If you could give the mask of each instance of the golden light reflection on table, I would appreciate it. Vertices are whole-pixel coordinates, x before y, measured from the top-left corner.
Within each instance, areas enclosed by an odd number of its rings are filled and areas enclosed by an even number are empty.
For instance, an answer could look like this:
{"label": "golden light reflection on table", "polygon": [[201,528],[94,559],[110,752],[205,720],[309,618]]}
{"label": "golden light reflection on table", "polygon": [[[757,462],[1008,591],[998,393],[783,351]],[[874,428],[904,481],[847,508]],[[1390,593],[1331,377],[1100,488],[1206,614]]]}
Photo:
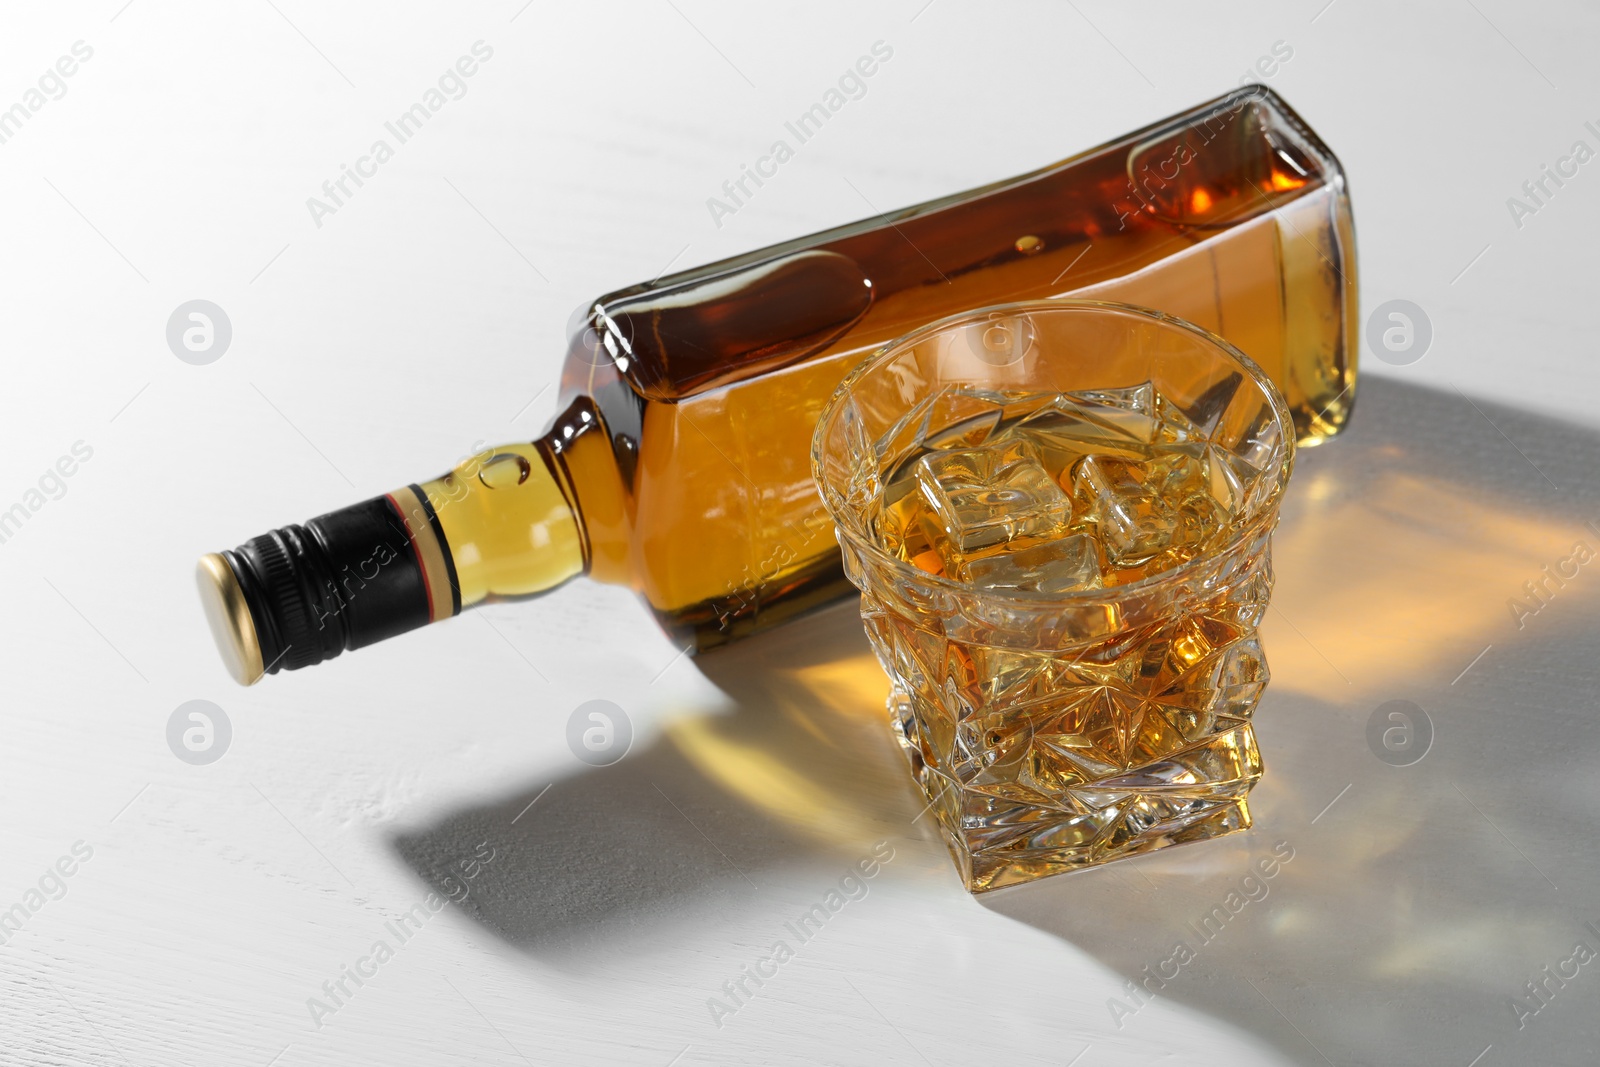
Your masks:
{"label": "golden light reflection on table", "polygon": [[1363,694],[1431,680],[1442,671],[1447,682],[1484,646],[1516,629],[1506,601],[1546,564],[1570,552],[1581,525],[1568,516],[1541,515],[1491,489],[1430,477],[1398,447],[1372,457],[1391,460],[1396,467],[1356,478],[1342,466],[1297,472],[1273,548],[1278,581],[1273,603],[1282,617],[1269,613],[1267,654],[1273,675],[1271,688],[1340,699],[1339,690],[1352,686]]}

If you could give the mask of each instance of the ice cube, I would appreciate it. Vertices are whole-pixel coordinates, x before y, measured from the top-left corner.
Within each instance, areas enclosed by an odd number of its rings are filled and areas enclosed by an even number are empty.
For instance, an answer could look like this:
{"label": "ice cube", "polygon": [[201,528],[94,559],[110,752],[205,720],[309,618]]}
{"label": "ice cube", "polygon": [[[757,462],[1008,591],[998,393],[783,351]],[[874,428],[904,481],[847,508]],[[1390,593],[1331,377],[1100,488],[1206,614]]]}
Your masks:
{"label": "ice cube", "polygon": [[1166,447],[1141,464],[1133,473],[1141,483],[1170,503],[1178,505],[1196,494],[1209,495],[1211,486],[1207,455],[1211,450],[1205,445],[1174,444]]}
{"label": "ice cube", "polygon": [[922,426],[920,440],[926,447],[939,449],[976,447],[984,441],[1001,421],[1004,411],[1005,396],[987,390],[955,387],[946,389],[934,397]]}
{"label": "ice cube", "polygon": [[1160,441],[1172,443],[1188,443],[1203,440],[1204,434],[1200,428],[1178,404],[1160,391],[1156,391],[1154,400],[1155,416],[1159,425],[1158,435]]}
{"label": "ice cube", "polygon": [[1078,391],[1073,395],[1086,401],[1129,411],[1137,412],[1152,416],[1156,414],[1156,390],[1151,382],[1147,381],[1137,385],[1128,387]]}
{"label": "ice cube", "polygon": [[1073,476],[1074,487],[1088,516],[1096,525],[1111,562],[1118,566],[1138,565],[1168,547],[1179,527],[1177,509],[1159,492],[1159,485],[1146,484],[1154,474],[1141,463],[1096,455],[1086,458],[1077,467]]}
{"label": "ice cube", "polygon": [[1070,399],[1080,411],[1119,434],[1142,444],[1157,445],[1197,441],[1203,438],[1204,434],[1179,404],[1148,382],[1138,386],[1116,389],[1085,391],[1069,395]]}
{"label": "ice cube", "polygon": [[942,531],[928,521],[928,508],[913,480],[910,490],[896,498],[886,498],[875,517],[874,528],[879,545],[890,554],[927,572],[938,575],[945,575],[945,557],[950,554],[942,548],[944,540]]}
{"label": "ice cube", "polygon": [[[1143,459],[1151,453],[1147,446],[1091,417],[1081,410],[1073,410],[1068,401],[1057,403],[1023,419],[999,435],[1001,439],[1026,440],[1035,448],[1047,470],[1062,475],[1086,455],[1100,454],[1129,459]],[[1069,485],[1064,477],[1060,484]]]}
{"label": "ice cube", "polygon": [[1132,462],[1101,456],[1088,457],[1074,472],[1073,488],[1084,518],[1095,523],[1109,563],[1122,573],[1107,577],[1107,582],[1131,580],[1166,569],[1192,558],[1226,527],[1233,516],[1212,495],[1212,469],[1207,462],[1207,445],[1174,445],[1146,461]]}
{"label": "ice cube", "polygon": [[1059,396],[1018,423],[1013,432],[1038,436],[1054,448],[1085,454],[1098,450],[1131,458],[1141,458],[1150,454],[1150,446],[1175,441],[1178,427],[1168,430],[1162,420],[1161,397],[1148,384],[1133,389],[1087,391]]}
{"label": "ice cube", "polygon": [[996,546],[1018,537],[1052,537],[1063,531],[1071,516],[1071,502],[1042,464],[1034,448],[1025,441],[1009,440],[978,448],[941,452],[922,457],[915,470],[923,497],[936,514],[955,551],[963,557]]}
{"label": "ice cube", "polygon": [[966,561],[961,577],[968,582],[988,589],[1056,593],[1095,588],[1101,586],[1101,571],[1097,547],[1092,537],[1084,534],[1072,534],[1065,537],[1041,542],[1022,549],[1003,552]]}
{"label": "ice cube", "polygon": [[1208,489],[1211,497],[1230,519],[1246,512],[1255,503],[1258,492],[1266,486],[1264,473],[1225,448],[1213,445],[1206,448],[1206,458],[1208,469]]}
{"label": "ice cube", "polygon": [[994,394],[1004,406],[1003,419],[1001,429],[1004,430],[1024,418],[1051,407],[1059,401],[1061,394],[1054,392],[1030,392],[1009,390]]}

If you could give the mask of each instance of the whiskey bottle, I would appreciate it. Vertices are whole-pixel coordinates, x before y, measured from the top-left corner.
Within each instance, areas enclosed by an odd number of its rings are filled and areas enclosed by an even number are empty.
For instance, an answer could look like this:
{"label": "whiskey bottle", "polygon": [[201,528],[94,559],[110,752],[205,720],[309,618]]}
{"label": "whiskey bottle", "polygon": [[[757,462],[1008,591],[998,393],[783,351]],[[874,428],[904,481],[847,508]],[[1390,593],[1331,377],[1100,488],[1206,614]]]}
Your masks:
{"label": "whiskey bottle", "polygon": [[539,593],[580,574],[636,589],[668,632],[703,651],[849,593],[829,521],[810,478],[808,452],[819,409],[850,366],[893,337],[947,315],[1005,301],[1067,296],[1125,301],[1167,311],[1218,333],[1252,356],[1283,389],[1303,446],[1337,434],[1351,411],[1358,341],[1353,227],[1345,178],[1332,152],[1276,94],[1259,85],[1246,88],[1036,172],[606,294],[593,302],[569,341],[558,416],[542,438],[486,449],[442,476],[250,540],[199,562],[202,598],[230,672],[247,685],[266,673],[309,666],[487,601]]}

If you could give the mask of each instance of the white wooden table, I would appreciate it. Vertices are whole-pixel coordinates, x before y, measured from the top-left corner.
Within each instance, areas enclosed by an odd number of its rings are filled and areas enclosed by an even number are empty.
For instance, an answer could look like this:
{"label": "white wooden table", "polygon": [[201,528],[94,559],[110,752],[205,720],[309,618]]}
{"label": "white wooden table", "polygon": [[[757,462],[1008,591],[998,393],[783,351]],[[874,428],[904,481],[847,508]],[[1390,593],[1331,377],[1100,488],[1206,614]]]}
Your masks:
{"label": "white wooden table", "polygon": [[[0,147],[3,397],[0,504],[29,514],[0,546],[5,692],[0,771],[0,1064],[971,1064],[1592,1064],[1596,1049],[1599,952],[1600,563],[1572,563],[1577,541],[1600,551],[1595,325],[1600,163],[1577,164],[1534,205],[1522,190],[1581,141],[1600,150],[1599,14],[1591,4],[1326,0],[1220,5],[849,3],[762,6],[695,0],[619,4],[315,5],[299,0],[11,3],[0,16],[0,107],[23,104]],[[210,648],[191,583],[196,555],[432,474],[480,442],[532,437],[549,415],[569,312],[612,287],[1032,168],[1221,93],[1277,45],[1293,51],[1269,79],[1338,151],[1353,183],[1365,310],[1409,299],[1432,321],[1432,348],[1408,367],[1368,360],[1349,435],[1302,458],[1276,546],[1279,587],[1265,637],[1275,676],[1258,715],[1267,769],[1250,834],[976,899],[962,892],[881,723],[882,681],[849,604],[699,661],[680,656],[626,591],[579,581],[538,602],[493,608],[246,691],[232,686]],[[706,205],[878,41],[893,53],[826,127],[730,215]],[[622,706],[635,734],[626,758],[595,770],[568,751],[567,716],[591,698]],[[199,767],[174,758],[165,734],[175,708],[197,698],[224,708],[233,732],[224,758]],[[167,348],[167,318],[193,298],[223,307],[233,332],[222,359],[192,367]],[[1426,758],[1394,767],[1368,746],[1368,720],[1388,701],[1411,701],[1432,723]],[[363,163],[372,142],[481,40],[479,61],[390,159]],[[368,172],[329,211],[308,208],[345,165]],[[426,901],[464,861],[471,873],[458,902]],[[803,942],[789,926],[830,899],[839,908]],[[1569,575],[1537,603],[1523,589],[1549,566]],[[863,859],[875,875],[829,896]],[[1273,879],[1243,881],[1277,847]]]}

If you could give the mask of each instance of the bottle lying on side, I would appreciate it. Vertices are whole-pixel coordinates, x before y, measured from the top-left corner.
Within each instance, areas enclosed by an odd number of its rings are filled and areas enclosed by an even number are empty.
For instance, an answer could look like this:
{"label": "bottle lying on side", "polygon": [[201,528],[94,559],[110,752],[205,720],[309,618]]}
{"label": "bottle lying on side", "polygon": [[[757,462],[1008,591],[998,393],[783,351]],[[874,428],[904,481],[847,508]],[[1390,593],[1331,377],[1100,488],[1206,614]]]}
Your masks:
{"label": "bottle lying on side", "polygon": [[1220,334],[1254,358],[1284,391],[1302,444],[1316,444],[1339,432],[1351,410],[1358,343],[1354,238],[1346,181],[1336,158],[1274,92],[1249,85],[1219,99],[1033,173],[610,293],[595,300],[570,342],[562,380],[562,409],[543,438],[486,449],[442,476],[253,539],[200,560],[201,591],[221,651],[239,682],[318,663],[492,599],[537,594],[580,574],[636,589],[668,631],[704,650],[854,592],[842,575],[832,528],[811,479],[807,452],[819,410],[847,370],[885,341],[947,315],[1000,302],[1066,296],[1125,301],[1166,311]]}

